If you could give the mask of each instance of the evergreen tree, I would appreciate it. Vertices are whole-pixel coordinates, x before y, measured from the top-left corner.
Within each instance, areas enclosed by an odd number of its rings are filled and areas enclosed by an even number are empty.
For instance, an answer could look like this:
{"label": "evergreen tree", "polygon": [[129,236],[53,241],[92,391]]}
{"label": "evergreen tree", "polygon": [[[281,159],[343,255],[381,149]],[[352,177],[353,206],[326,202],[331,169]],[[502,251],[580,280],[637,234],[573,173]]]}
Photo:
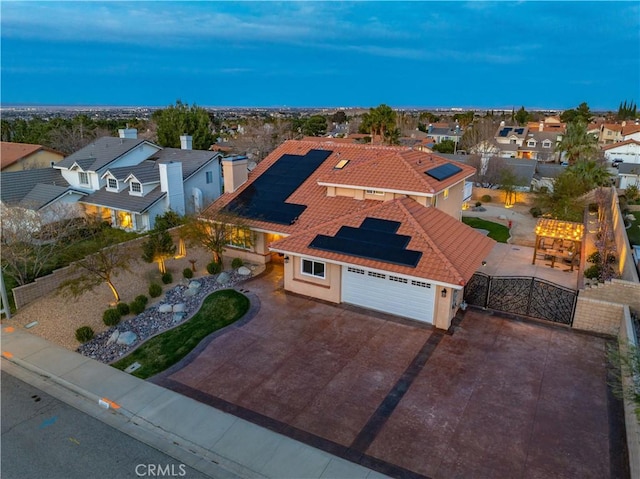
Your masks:
{"label": "evergreen tree", "polygon": [[194,149],[204,150],[208,150],[215,140],[212,130],[210,117],[208,112],[203,108],[193,105],[184,104],[178,99],[175,105],[171,105],[164,109],[158,110],[151,116],[157,125],[157,141],[160,146],[177,148],[181,147],[180,136],[185,134],[192,136],[192,145]]}

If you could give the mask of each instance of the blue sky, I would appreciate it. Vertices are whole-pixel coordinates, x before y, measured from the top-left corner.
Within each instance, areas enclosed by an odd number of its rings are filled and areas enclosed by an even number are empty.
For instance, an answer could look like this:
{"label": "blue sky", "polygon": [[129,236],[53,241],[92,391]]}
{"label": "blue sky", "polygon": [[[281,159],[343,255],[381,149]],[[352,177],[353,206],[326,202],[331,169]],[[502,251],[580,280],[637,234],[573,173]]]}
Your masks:
{"label": "blue sky", "polygon": [[640,4],[636,2],[278,2],[21,2],[2,0],[1,5],[1,104],[100,105],[135,105],[166,106],[178,100],[203,106],[363,106],[421,107],[570,108],[585,100],[591,108],[615,110],[623,99],[640,101]]}

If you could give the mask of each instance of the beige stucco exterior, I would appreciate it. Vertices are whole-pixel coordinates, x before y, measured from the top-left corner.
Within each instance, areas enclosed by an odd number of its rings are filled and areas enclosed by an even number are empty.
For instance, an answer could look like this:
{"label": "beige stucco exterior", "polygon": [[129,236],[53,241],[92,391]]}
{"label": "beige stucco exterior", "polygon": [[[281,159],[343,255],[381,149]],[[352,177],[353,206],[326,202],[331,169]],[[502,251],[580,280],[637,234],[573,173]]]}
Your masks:
{"label": "beige stucco exterior", "polygon": [[341,303],[341,265],[330,263],[326,263],[325,278],[323,279],[308,275],[302,274],[302,258],[297,256],[290,256],[285,260],[284,267],[284,286],[285,290],[300,294],[335,303]]}
{"label": "beige stucco exterior", "polygon": [[448,197],[444,191],[439,193],[436,197],[436,203],[435,207],[442,211],[459,220],[461,217],[461,208],[464,196],[464,181],[453,186],[448,189]]}
{"label": "beige stucco exterior", "polygon": [[64,158],[64,155],[56,152],[45,150],[41,150],[20,159],[2,170],[4,172],[10,172],[27,170],[39,168],[49,168],[52,163],[56,163],[60,161]]}

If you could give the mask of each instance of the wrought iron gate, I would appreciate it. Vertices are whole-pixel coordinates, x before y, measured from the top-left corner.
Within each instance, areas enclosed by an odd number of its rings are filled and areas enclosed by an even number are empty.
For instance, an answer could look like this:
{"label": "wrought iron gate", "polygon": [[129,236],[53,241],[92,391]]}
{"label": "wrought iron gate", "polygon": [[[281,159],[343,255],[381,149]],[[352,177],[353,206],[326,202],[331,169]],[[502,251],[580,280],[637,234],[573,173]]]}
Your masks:
{"label": "wrought iron gate", "polygon": [[491,276],[481,273],[475,273],[465,288],[465,300],[467,304],[504,312],[521,315],[568,325],[572,325],[577,297],[577,291],[541,279],[530,277],[505,277]]}

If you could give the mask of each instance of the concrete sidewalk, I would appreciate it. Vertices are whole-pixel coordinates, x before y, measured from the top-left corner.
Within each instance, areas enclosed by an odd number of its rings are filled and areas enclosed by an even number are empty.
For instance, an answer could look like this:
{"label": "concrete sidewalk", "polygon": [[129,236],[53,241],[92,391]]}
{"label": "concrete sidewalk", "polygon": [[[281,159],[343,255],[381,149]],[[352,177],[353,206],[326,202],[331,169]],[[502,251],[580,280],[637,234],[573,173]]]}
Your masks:
{"label": "concrete sidewalk", "polygon": [[219,478],[382,478],[386,476],[284,436],[208,406],[174,392],[137,378],[109,366],[60,347],[5,322],[0,333],[3,369],[8,372],[143,442],[212,477]]}

